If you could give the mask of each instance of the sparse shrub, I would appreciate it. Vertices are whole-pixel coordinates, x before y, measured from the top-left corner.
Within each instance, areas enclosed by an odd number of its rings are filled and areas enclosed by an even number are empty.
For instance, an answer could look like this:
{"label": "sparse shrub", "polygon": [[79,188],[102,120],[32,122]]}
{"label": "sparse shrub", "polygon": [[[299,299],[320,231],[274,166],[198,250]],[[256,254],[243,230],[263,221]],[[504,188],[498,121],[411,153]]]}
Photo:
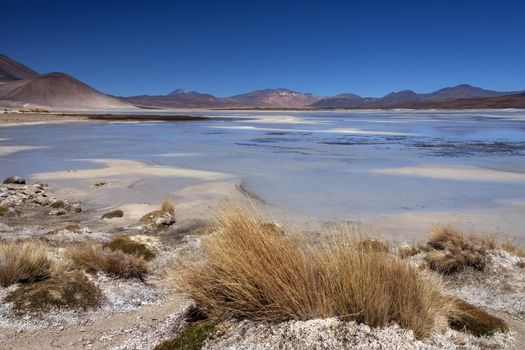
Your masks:
{"label": "sparse shrub", "polygon": [[43,280],[49,277],[50,273],[50,269],[52,264],[47,255],[47,250],[45,246],[39,243],[26,241],[19,243],[12,242],[6,243],[0,243],[0,284],[5,287],[18,282],[33,282]]}
{"label": "sparse shrub", "polygon": [[83,273],[77,271],[75,272],[67,272],[41,282],[20,286],[5,297],[4,302],[13,303],[13,310],[18,313],[23,313],[27,312],[38,313],[45,312],[55,308],[78,310],[85,310],[99,306],[102,300],[102,293],[99,288],[92,283]]}
{"label": "sparse shrub", "polygon": [[113,210],[108,212],[107,212],[102,215],[101,219],[106,219],[119,218],[124,216],[124,212],[121,210]]}
{"label": "sparse shrub", "polygon": [[400,247],[398,250],[398,256],[403,259],[416,255],[422,252],[427,250],[427,248],[426,244],[419,242],[415,242],[410,245],[405,247]]}
{"label": "sparse shrub", "polygon": [[471,267],[481,271],[484,270],[489,260],[487,250],[496,249],[496,243],[494,238],[490,236],[465,235],[461,232],[449,226],[441,226],[432,230],[427,244],[432,250],[428,251],[425,258],[430,269],[434,270],[443,274],[451,274],[456,273],[467,267]]}
{"label": "sparse shrub", "polygon": [[447,315],[451,328],[461,331],[467,332],[479,337],[482,336],[492,336],[496,332],[504,332],[508,331],[508,327],[504,320],[489,314],[481,309],[458,298],[453,298],[451,301],[451,306]]}
{"label": "sparse shrub", "polygon": [[89,272],[104,272],[111,276],[122,278],[138,278],[142,280],[148,271],[147,264],[143,258],[138,256],[126,254],[120,251],[114,251],[104,248],[100,245],[90,244],[86,244],[69,248],[69,255],[73,262]]}
{"label": "sparse shrub", "polygon": [[173,338],[165,341],[155,347],[154,350],[196,350],[201,349],[209,335],[215,330],[214,324],[208,321],[200,321],[190,325],[179,334]]}
{"label": "sparse shrub", "polygon": [[46,233],[49,235],[55,234],[66,231],[73,233],[78,233],[82,232],[82,226],[78,224],[71,224],[62,228],[58,228],[48,232]]}
{"label": "sparse shrub", "polygon": [[181,290],[194,299],[198,307],[214,320],[229,318],[247,318],[262,321],[278,322],[291,319],[302,320],[337,316],[358,321],[376,327],[395,322],[404,328],[412,329],[418,337],[428,336],[435,328],[436,318],[445,312],[446,303],[442,295],[440,282],[432,277],[421,275],[417,268],[390,254],[379,254],[367,249],[358,249],[358,244],[351,235],[340,232],[326,237],[311,245],[303,234],[297,233],[288,236],[275,234],[274,230],[268,230],[263,220],[250,215],[240,208],[227,208],[218,213],[218,222],[221,229],[217,234],[207,237],[203,243],[205,260],[200,262],[185,262],[182,269],[175,277]]}
{"label": "sparse shrub", "polygon": [[120,251],[126,254],[138,256],[144,258],[147,262],[155,258],[155,254],[145,243],[138,242],[127,236],[120,236],[115,238],[105,246],[107,248],[113,251]]}

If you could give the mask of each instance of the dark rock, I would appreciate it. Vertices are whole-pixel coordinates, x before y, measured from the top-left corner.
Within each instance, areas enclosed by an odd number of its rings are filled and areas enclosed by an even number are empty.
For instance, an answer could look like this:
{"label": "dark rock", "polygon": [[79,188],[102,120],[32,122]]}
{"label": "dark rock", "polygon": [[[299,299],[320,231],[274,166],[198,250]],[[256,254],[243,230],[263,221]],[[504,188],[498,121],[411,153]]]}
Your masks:
{"label": "dark rock", "polygon": [[175,218],[173,214],[169,212],[161,210],[157,210],[149,213],[145,215],[139,220],[139,224],[151,227],[156,227],[169,226],[176,222]]}
{"label": "dark rock", "polygon": [[3,183],[6,184],[18,184],[22,185],[26,184],[26,180],[24,178],[17,176],[11,176],[7,178],[6,178]]}
{"label": "dark rock", "polygon": [[213,224],[211,221],[202,219],[189,219],[191,220],[186,220],[182,222],[171,226],[169,230],[165,233],[181,237],[188,235],[198,235],[202,234],[211,228]]}
{"label": "dark rock", "polygon": [[124,212],[121,210],[112,210],[102,215],[101,219],[106,219],[119,218],[124,216]]}

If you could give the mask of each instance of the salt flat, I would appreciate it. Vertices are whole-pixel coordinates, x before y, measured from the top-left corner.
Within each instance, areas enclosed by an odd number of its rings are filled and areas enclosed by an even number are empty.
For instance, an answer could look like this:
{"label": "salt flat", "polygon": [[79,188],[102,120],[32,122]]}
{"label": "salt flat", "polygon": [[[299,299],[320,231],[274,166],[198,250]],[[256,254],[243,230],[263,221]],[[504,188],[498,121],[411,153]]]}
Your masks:
{"label": "salt flat", "polygon": [[[314,230],[327,223],[337,221],[351,221],[372,227],[393,240],[404,240],[420,237],[434,224],[452,223],[470,229],[516,236],[524,242],[522,204],[525,200],[525,110],[495,110],[489,111],[338,111],[331,112],[194,111],[189,114],[216,117],[232,117],[236,119],[168,122],[110,123],[105,121],[67,122],[60,124],[20,125],[0,129],[1,146],[4,151],[16,146],[17,153],[5,152],[0,155],[0,176],[18,175],[47,182],[99,209],[156,203],[160,197],[173,197],[179,209],[178,215],[189,218],[207,215],[215,202],[242,196],[238,184],[261,201],[260,205],[272,216],[283,217],[307,230]],[[93,185],[101,181],[108,183],[99,189]]]}

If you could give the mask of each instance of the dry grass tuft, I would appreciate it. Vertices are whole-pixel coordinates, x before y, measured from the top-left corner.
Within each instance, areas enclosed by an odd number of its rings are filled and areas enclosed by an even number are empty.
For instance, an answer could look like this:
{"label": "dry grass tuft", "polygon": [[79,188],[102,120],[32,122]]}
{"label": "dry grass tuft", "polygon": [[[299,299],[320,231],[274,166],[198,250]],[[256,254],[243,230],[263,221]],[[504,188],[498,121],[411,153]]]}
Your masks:
{"label": "dry grass tuft", "polygon": [[508,327],[504,320],[491,315],[479,308],[460,299],[454,298],[451,301],[451,306],[448,313],[449,324],[453,329],[470,333],[476,336],[492,336],[496,332],[504,332],[508,331]]}
{"label": "dry grass tuft", "polygon": [[487,251],[497,247],[494,237],[487,235],[482,236],[474,235],[466,235],[458,230],[448,226],[439,226],[432,230],[427,244],[432,250],[428,251],[426,257],[429,268],[443,274],[453,274],[458,272],[467,267],[472,267],[478,270],[483,271],[488,263],[489,259]]}
{"label": "dry grass tuft", "polygon": [[146,244],[138,242],[127,236],[120,236],[115,238],[105,246],[112,251],[120,251],[126,254],[141,257],[145,260],[149,261],[155,258],[155,254]]}
{"label": "dry grass tuft", "polygon": [[509,253],[522,258],[525,258],[525,247],[517,242],[513,239],[508,239],[501,244],[501,248]]}
{"label": "dry grass tuft", "polygon": [[161,211],[164,213],[171,214],[169,215],[175,216],[175,209],[173,201],[170,199],[165,198],[161,200]]}
{"label": "dry grass tuft", "polygon": [[434,329],[437,317],[445,313],[446,304],[439,281],[430,277],[423,277],[415,267],[390,254],[378,253],[372,249],[359,249],[359,242],[346,232],[335,233],[311,245],[304,235],[297,233],[287,237],[268,229],[263,220],[248,214],[241,208],[225,208],[217,216],[222,231],[204,240],[203,248],[207,259],[202,262],[186,262],[177,277],[178,286],[196,301],[198,307],[215,320],[230,318],[248,318],[256,320],[277,322],[292,319],[303,320],[337,316],[362,322],[371,326],[384,326],[393,322],[398,323],[401,327],[413,330],[418,337],[428,336]]}
{"label": "dry grass tuft", "polygon": [[102,292],[82,273],[77,271],[62,274],[41,282],[20,286],[5,297],[4,301],[8,303],[13,303],[13,310],[17,313],[26,313],[24,312],[38,313],[45,312],[55,308],[79,310],[85,310],[99,306],[102,300]]}
{"label": "dry grass tuft", "polygon": [[50,276],[51,262],[47,255],[47,249],[43,244],[29,241],[18,243],[13,242],[5,243],[0,243],[0,285],[5,287],[18,282],[33,282],[43,280]]}
{"label": "dry grass tuft", "polygon": [[122,278],[138,278],[143,280],[148,271],[147,262],[141,257],[134,255],[129,255],[119,251],[113,251],[105,248],[100,245],[89,244],[87,243],[79,246],[71,247],[68,252],[70,257],[74,263],[90,272],[104,272],[111,276]]}

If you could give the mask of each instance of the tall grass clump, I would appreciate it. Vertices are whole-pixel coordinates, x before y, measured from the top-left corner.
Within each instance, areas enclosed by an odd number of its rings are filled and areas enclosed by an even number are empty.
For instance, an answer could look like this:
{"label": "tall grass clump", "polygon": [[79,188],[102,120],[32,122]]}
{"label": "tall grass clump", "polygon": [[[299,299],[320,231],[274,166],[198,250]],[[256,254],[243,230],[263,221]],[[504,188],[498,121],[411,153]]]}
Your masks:
{"label": "tall grass clump", "polygon": [[241,208],[223,208],[218,214],[219,233],[208,237],[203,244],[205,259],[200,262],[185,262],[178,276],[178,286],[196,301],[198,307],[213,319],[242,318],[273,322],[331,317],[341,317],[348,320],[355,320],[374,327],[384,326],[394,322],[405,328],[413,330],[418,337],[428,336],[435,327],[437,317],[444,314],[447,303],[442,295],[440,282],[430,277],[423,277],[416,268],[395,256],[386,253],[375,244],[364,244],[344,230],[332,233],[312,243],[303,234],[295,233],[287,236],[268,228],[264,220],[249,214]]}
{"label": "tall grass clump", "polygon": [[44,280],[49,277],[52,265],[51,261],[48,257],[46,247],[42,244],[30,241],[17,243],[17,242],[0,243],[0,284],[4,287],[20,282],[32,282]]}
{"label": "tall grass clump", "polygon": [[142,256],[130,255],[118,250],[114,251],[106,248],[100,245],[86,243],[81,245],[70,248],[68,252],[71,259],[74,263],[89,272],[103,272],[113,277],[126,278],[138,278],[143,280],[148,271],[147,263]]}
{"label": "tall grass clump", "polygon": [[443,274],[451,274],[456,273],[467,267],[471,267],[478,270],[483,271],[489,262],[488,250],[496,249],[497,244],[495,238],[489,235],[467,235],[452,227],[448,226],[440,226],[433,229],[430,233],[429,239],[427,243],[429,249],[426,255],[426,259],[430,268]]}

